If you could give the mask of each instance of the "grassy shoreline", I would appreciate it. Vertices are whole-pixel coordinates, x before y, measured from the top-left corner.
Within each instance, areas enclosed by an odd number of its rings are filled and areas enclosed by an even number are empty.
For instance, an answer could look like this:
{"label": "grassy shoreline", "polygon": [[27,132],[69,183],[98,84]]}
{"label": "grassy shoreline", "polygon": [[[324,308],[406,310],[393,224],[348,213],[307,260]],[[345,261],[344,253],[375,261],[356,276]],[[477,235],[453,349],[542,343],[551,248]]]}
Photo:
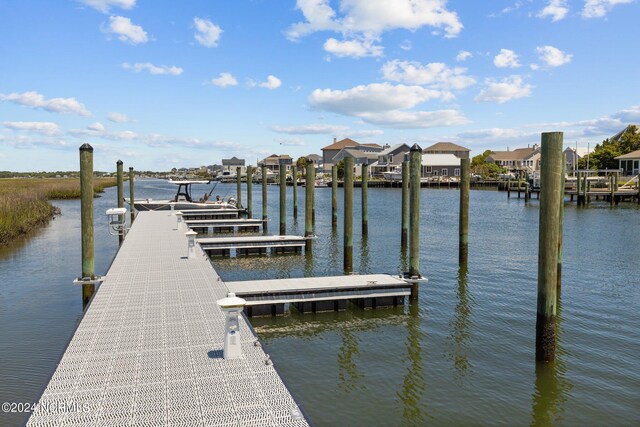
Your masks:
{"label": "grassy shoreline", "polygon": [[[78,178],[49,179],[45,178],[36,179],[22,178],[0,179],[0,245],[5,245],[20,236],[25,235],[46,224],[60,211],[48,201],[51,199],[72,199],[80,197],[80,183]],[[116,178],[94,178],[94,195],[103,192],[105,188],[116,185]]]}

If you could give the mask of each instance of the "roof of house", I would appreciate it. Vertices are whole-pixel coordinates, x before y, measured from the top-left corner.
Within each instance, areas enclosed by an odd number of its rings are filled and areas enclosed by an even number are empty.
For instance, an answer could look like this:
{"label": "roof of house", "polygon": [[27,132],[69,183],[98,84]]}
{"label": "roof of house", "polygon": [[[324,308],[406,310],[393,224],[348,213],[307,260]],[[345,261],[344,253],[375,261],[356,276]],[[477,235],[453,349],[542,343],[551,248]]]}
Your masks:
{"label": "roof of house", "polygon": [[368,152],[352,148],[343,148],[330,160],[335,163],[347,157],[352,157],[355,159],[355,163],[363,163],[366,159],[369,164],[377,160],[378,154],[376,153]]}
{"label": "roof of house", "polygon": [[428,153],[422,155],[422,165],[429,166],[460,166],[461,159],[456,156],[452,154],[438,154]]}
{"label": "roof of house", "polygon": [[322,148],[322,150],[338,150],[342,149],[346,147],[356,147],[360,145],[360,144],[353,140],[349,138],[345,138],[345,139],[335,142],[327,146]]}
{"label": "roof of house", "polygon": [[491,157],[494,161],[499,160],[504,161],[509,160],[522,160],[534,153],[535,149],[530,147],[526,148],[522,148],[516,149],[509,151],[494,151],[487,157]]}
{"label": "roof of house", "polygon": [[230,159],[222,159],[222,164],[225,165],[240,165],[244,166],[245,164],[245,159],[240,159],[234,156]]}
{"label": "roof of house", "polygon": [[613,159],[622,160],[636,160],[640,159],[640,150],[638,150],[619,156],[618,156]]}
{"label": "roof of house", "polygon": [[438,142],[424,149],[423,152],[427,153],[439,151],[439,152],[446,151],[463,151],[470,152],[471,150],[467,148],[461,146],[450,142]]}
{"label": "roof of house", "polygon": [[404,143],[400,143],[389,147],[382,151],[376,154],[381,155],[386,155],[394,153],[398,150],[404,146],[405,150],[401,150],[404,152],[408,152],[407,153],[410,151],[410,147],[406,144]]}
{"label": "roof of house", "polygon": [[610,140],[618,141],[627,130],[632,126],[636,128],[636,133],[640,133],[640,125],[635,124],[631,124],[627,126],[622,130],[610,138]]}
{"label": "roof of house", "polygon": [[320,155],[316,154],[311,154],[304,156],[308,159],[314,161],[318,161],[322,160],[322,157]]}

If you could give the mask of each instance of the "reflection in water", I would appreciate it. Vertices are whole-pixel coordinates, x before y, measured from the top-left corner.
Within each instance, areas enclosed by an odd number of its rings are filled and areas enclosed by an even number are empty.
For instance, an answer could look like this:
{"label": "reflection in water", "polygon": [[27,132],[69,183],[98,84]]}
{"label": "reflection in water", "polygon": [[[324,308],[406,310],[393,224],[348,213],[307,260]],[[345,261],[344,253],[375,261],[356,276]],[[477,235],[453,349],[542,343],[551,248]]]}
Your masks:
{"label": "reflection in water", "polygon": [[423,363],[422,362],[422,350],[423,334],[420,328],[420,321],[419,308],[417,303],[413,303],[409,305],[409,316],[407,320],[408,337],[407,338],[407,354],[410,364],[405,376],[402,389],[398,394],[403,403],[402,425],[423,425],[426,417],[426,406],[423,402],[422,398],[426,388]]}
{"label": "reflection in water", "polygon": [[370,261],[368,241],[368,237],[363,235],[361,238],[360,259],[360,264],[358,272],[361,274],[367,274],[371,271],[370,268]]}
{"label": "reflection in water", "polygon": [[532,426],[544,426],[560,424],[563,418],[564,406],[567,400],[567,396],[573,385],[565,378],[566,370],[566,366],[564,360],[565,353],[562,348],[561,343],[562,328],[561,301],[558,293],[558,299],[556,323],[556,357],[555,361],[549,362],[536,362],[535,373],[535,389],[532,399]]}
{"label": "reflection in water", "polygon": [[338,369],[339,387],[346,392],[350,392],[363,387],[360,383],[363,377],[362,373],[358,369],[356,362],[353,359],[359,355],[358,345],[360,340],[359,336],[352,333],[347,326],[342,330],[342,343],[338,357]]}
{"label": "reflection in water", "polygon": [[457,301],[454,318],[450,324],[451,335],[449,336],[453,349],[449,356],[453,361],[455,373],[455,378],[460,381],[469,373],[471,366],[468,359],[468,354],[471,348],[471,336],[472,322],[470,318],[472,313],[472,307],[474,303],[472,296],[469,294],[467,286],[468,282],[468,272],[466,264],[460,264],[458,272],[458,276]]}
{"label": "reflection in water", "polygon": [[304,275],[306,277],[313,277],[313,268],[314,264],[313,259],[313,252],[311,251],[306,251],[305,249],[305,255],[304,253],[305,258]]}
{"label": "reflection in water", "polygon": [[330,234],[329,245],[330,250],[328,255],[329,261],[329,265],[332,270],[337,270],[342,267],[339,263],[339,257],[341,253],[338,246],[338,237],[337,228],[333,227]]}

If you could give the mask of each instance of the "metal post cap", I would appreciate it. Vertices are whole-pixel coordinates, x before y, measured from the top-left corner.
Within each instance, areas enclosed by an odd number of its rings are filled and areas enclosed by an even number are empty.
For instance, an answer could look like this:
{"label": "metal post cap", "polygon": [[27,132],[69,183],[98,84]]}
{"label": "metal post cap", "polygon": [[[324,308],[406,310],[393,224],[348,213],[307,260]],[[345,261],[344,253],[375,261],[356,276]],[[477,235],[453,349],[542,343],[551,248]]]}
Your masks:
{"label": "metal post cap", "polygon": [[235,293],[230,292],[226,298],[221,299],[216,302],[222,309],[226,309],[243,308],[246,304],[246,300],[242,299],[243,298],[236,297]]}
{"label": "metal post cap", "polygon": [[198,233],[192,230],[190,230],[186,232],[185,235],[189,237],[194,236],[196,236]]}

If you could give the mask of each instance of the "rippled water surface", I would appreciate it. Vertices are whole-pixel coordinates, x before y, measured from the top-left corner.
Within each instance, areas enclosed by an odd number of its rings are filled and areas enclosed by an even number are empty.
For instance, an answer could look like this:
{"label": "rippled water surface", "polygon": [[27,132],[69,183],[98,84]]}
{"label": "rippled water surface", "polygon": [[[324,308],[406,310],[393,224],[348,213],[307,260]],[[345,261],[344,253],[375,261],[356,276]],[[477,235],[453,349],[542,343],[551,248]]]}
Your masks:
{"label": "rippled water surface", "polygon": [[[457,264],[458,191],[422,189],[420,270],[430,281],[420,289],[419,303],[396,309],[301,315],[292,312],[283,317],[251,320],[290,390],[316,425],[640,425],[640,208],[627,202],[615,208],[600,203],[582,210],[568,203],[565,210],[563,273],[559,318],[557,362],[537,367],[534,358],[537,275],[538,201],[528,203],[495,191],[471,191],[469,267],[461,270]],[[46,384],[81,315],[81,291],[70,282],[80,271],[79,201],[59,201],[63,214],[34,236],[0,251],[0,401],[34,401]],[[225,281],[342,274],[342,228],[331,229],[331,189],[316,189],[316,239],[312,255],[213,259],[213,264]],[[360,236],[359,188],[355,190],[354,269],[361,273],[395,273],[406,266],[407,255],[400,252],[400,189],[369,189],[369,238]],[[96,200],[96,274],[104,274],[117,248],[117,238],[107,235],[103,212],[115,204],[114,188]],[[159,180],[136,181],[136,197],[170,197],[172,189]],[[292,187],[288,187],[288,233],[304,234],[304,188],[299,188],[299,221],[292,219]],[[269,185],[269,232],[278,231],[278,187]],[[260,186],[254,185],[254,217],[261,214]],[[235,194],[235,184],[219,184],[214,194]],[[0,413],[0,424],[20,422],[20,417]]]}

